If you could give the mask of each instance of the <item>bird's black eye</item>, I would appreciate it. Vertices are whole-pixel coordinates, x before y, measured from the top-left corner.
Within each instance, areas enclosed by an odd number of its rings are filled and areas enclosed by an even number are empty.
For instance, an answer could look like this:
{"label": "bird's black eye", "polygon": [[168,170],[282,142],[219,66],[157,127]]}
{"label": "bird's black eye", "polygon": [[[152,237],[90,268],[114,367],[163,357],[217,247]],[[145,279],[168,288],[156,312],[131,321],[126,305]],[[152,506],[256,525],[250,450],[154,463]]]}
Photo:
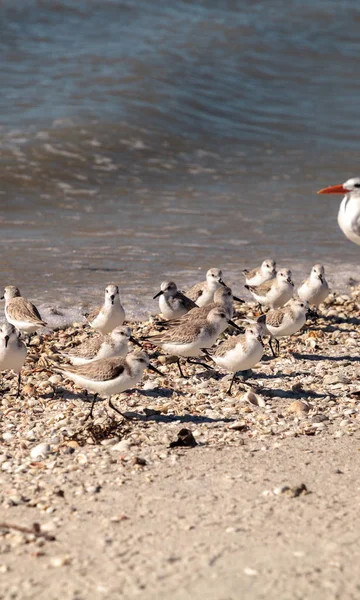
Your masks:
{"label": "bird's black eye", "polygon": [[355,188],[360,188],[360,183],[357,183],[355,184],[354,185]]}

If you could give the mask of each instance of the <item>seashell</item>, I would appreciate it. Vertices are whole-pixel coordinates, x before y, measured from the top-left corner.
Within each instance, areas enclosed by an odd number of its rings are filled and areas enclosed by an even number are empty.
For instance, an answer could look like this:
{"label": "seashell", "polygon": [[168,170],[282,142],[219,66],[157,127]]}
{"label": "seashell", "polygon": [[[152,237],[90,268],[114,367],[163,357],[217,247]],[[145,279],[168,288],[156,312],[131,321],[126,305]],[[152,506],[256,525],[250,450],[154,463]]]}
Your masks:
{"label": "seashell", "polygon": [[36,446],[30,451],[30,457],[35,461],[46,458],[47,456],[51,451],[50,445],[46,443],[41,443]]}

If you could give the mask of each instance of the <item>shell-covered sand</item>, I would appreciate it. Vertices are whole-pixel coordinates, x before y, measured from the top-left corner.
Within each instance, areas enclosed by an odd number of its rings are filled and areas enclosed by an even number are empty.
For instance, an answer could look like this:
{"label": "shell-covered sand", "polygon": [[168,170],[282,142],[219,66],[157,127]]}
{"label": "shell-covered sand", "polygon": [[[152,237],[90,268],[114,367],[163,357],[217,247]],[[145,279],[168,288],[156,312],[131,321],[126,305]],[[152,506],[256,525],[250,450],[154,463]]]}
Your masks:
{"label": "shell-covered sand", "polygon": [[[302,332],[281,342],[280,357],[272,358],[269,349],[245,382],[234,384],[231,397],[226,392],[231,376],[194,365],[185,365],[186,379],[179,378],[177,367],[145,343],[153,363],[163,372],[163,377],[147,371],[137,389],[112,398],[115,405],[131,418],[123,419],[109,408],[106,400],[95,403],[94,420],[83,422],[91,406],[83,391],[50,370],[52,362],[64,362],[58,351],[71,346],[93,334],[81,324],[33,338],[22,374],[22,398],[15,399],[16,377],[7,371],[2,377],[0,470],[1,491],[0,546],[1,598],[50,598],[123,597],[166,598],[213,598],[219,599],[276,597],[261,591],[271,582],[279,597],[304,598],[337,598],[337,579],[323,587],[321,574],[315,575],[320,555],[316,551],[307,568],[310,574],[299,586],[299,594],[292,593],[296,569],[283,578],[285,556],[276,558],[277,528],[269,530],[265,515],[271,520],[275,502],[283,502],[290,530],[309,529],[309,550],[289,545],[292,562],[297,553],[314,551],[324,523],[316,524],[318,491],[312,474],[317,473],[321,491],[332,482],[328,468],[343,451],[349,469],[358,466],[360,389],[359,380],[359,289],[344,296],[330,296],[317,319],[308,321]],[[183,427],[190,430],[198,444],[194,448],[169,447]],[[331,543],[342,543],[329,561],[343,566],[342,550],[347,538],[349,552],[352,542],[340,530]],[[134,337],[139,338],[156,330],[156,320],[131,324]],[[256,314],[253,303],[240,307],[235,322]],[[358,493],[358,484],[350,495],[351,477],[343,490],[343,503]],[[358,582],[355,574],[340,598],[350,597]],[[335,510],[327,494],[321,505],[321,511]],[[64,590],[53,586],[51,573],[54,568]],[[315,447],[321,458],[304,468]],[[289,503],[302,503],[300,519]],[[255,552],[264,544],[265,553],[260,563]],[[245,592],[239,596],[235,584],[238,580]],[[238,550],[246,539],[247,552]],[[269,459],[276,450],[281,458]],[[338,480],[346,469],[339,466]],[[239,551],[236,564],[230,558]],[[306,520],[314,518],[314,529]]]}

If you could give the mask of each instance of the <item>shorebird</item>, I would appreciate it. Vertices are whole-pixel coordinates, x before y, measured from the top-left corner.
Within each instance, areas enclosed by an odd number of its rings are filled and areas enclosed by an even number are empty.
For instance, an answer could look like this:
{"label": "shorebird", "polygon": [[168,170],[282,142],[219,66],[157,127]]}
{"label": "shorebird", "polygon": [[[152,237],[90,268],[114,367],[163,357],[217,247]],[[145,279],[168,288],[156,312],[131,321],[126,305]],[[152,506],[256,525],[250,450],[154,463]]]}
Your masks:
{"label": "shorebird", "polygon": [[27,334],[31,334],[39,329],[39,327],[44,327],[47,323],[43,321],[39,312],[35,305],[21,296],[20,290],[14,286],[6,286],[4,290],[4,296],[0,299],[5,299],[5,314],[7,321],[13,325],[18,330]]}
{"label": "shorebird", "polygon": [[266,305],[273,309],[281,307],[289,301],[293,295],[294,287],[291,277],[291,271],[288,269],[284,269],[277,272],[276,278],[268,281],[258,286],[252,286],[244,285],[251,293],[256,301],[261,305]]}
{"label": "shorebird", "polygon": [[246,371],[256,365],[261,359],[264,353],[264,348],[261,335],[262,330],[262,326],[255,325],[247,328],[244,334],[231,337],[218,346],[213,350],[204,352],[220,367],[234,374],[233,375],[229,388],[226,393],[231,394],[231,389],[239,371]]}
{"label": "shorebird", "polygon": [[[201,356],[203,348],[210,348],[215,342],[217,338],[227,327],[229,323],[238,330],[240,329],[228,316],[223,309],[216,307],[211,310],[209,314],[201,319],[187,322],[178,326],[170,328],[163,333],[145,338],[150,343],[161,347],[166,353],[174,355],[178,357],[177,363],[181,376],[184,377],[180,363],[180,357],[189,358],[197,357]],[[203,366],[205,364],[199,363]]]}
{"label": "shorebird", "polygon": [[176,319],[181,317],[187,313],[190,310],[197,306],[195,302],[178,290],[177,285],[173,282],[163,281],[160,287],[160,291],[152,298],[154,299],[159,298],[159,306],[161,314],[166,320]]}
{"label": "shorebird", "polygon": [[52,369],[56,372],[71,380],[77,385],[94,394],[90,411],[85,420],[92,417],[94,405],[98,395],[109,397],[108,405],[115,411],[124,416],[111,402],[111,396],[121,393],[133,387],[141,380],[144,370],[148,368],[163,376],[163,375],[157,368],[150,364],[148,355],[142,351],[135,351],[128,354],[125,358],[121,357],[104,358],[87,364],[75,366],[66,365],[62,366],[52,365]]}
{"label": "shorebird", "polygon": [[129,340],[139,346],[139,343],[132,337],[130,328],[126,326],[122,326],[114,329],[111,333],[104,336],[100,335],[86,340],[82,343],[74,348],[60,352],[62,356],[70,360],[73,365],[78,365],[87,364],[96,360],[118,356],[125,356],[128,351],[128,344]]}
{"label": "shorebird", "polygon": [[196,307],[192,309],[179,319],[175,319],[161,324],[171,327],[180,325],[186,322],[197,320],[205,318],[213,308],[221,308],[229,318],[232,318],[234,313],[233,304],[234,297],[231,289],[227,286],[223,286],[216,290],[214,297],[214,302],[201,307]]}
{"label": "shorebird", "polygon": [[345,194],[340,206],[338,214],[338,223],[340,228],[348,239],[357,244],[360,245],[360,177],[355,177],[348,180],[344,184],[330,186],[322,189],[317,192],[319,194]]}
{"label": "shorebird", "polygon": [[310,305],[314,305],[317,307],[325,300],[329,293],[329,287],[325,277],[325,271],[323,265],[319,264],[315,264],[312,269],[309,278],[302,282],[297,291],[297,294],[301,300],[308,301]]}
{"label": "shorebird", "polygon": [[282,308],[271,310],[266,314],[266,327],[271,337],[269,343],[272,354],[276,357],[272,344],[272,340],[275,339],[277,353],[279,353],[280,344],[278,338],[292,335],[300,330],[306,322],[307,313],[309,309],[309,302],[296,299],[292,299],[287,305]]}
{"label": "shorebird", "polygon": [[214,298],[214,294],[217,289],[222,285],[224,286],[225,284],[222,278],[222,271],[216,268],[212,268],[207,271],[206,276],[206,281],[196,284],[190,288],[186,294],[188,298],[194,301],[200,307],[204,306],[213,302]]}
{"label": "shorebird", "polygon": [[90,326],[94,329],[104,334],[110,333],[114,328],[122,325],[125,319],[125,312],[120,300],[118,287],[113,284],[109,284],[105,290],[105,300],[103,305],[101,308],[97,308],[88,313],[84,313]]}
{"label": "shorebird", "polygon": [[266,282],[275,278],[276,274],[276,262],[271,259],[265,259],[259,267],[251,270],[244,269],[242,272],[245,277],[245,284],[251,286],[258,286]]}
{"label": "shorebird", "polygon": [[26,346],[20,338],[21,334],[11,323],[6,323],[1,327],[0,334],[0,371],[11,370],[15,372],[18,376],[17,398],[20,394],[21,376],[21,370],[26,360],[27,350]]}

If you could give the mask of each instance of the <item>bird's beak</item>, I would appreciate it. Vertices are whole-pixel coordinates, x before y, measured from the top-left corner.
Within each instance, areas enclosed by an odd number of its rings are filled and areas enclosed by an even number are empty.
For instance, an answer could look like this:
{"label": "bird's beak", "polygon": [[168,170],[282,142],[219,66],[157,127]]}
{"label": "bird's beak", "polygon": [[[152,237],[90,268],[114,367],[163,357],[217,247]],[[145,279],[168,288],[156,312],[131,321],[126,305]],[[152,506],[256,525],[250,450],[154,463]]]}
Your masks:
{"label": "bird's beak", "polygon": [[4,300],[4,294],[0,299],[3,300]]}
{"label": "bird's beak", "polygon": [[129,342],[130,341],[134,344],[142,348],[142,345],[132,336],[130,336],[129,338]]}
{"label": "bird's beak", "polygon": [[112,296],[111,294],[110,299],[113,306],[114,302],[115,296],[113,295]]}
{"label": "bird's beak", "polygon": [[261,335],[257,336],[257,339],[261,344],[264,348],[264,344],[261,336],[259,336]]}
{"label": "bird's beak", "polygon": [[222,278],[218,278],[220,279],[218,280],[221,285],[225,287],[226,287],[226,285]]}
{"label": "bird's beak", "polygon": [[149,364],[148,367],[151,371],[155,372],[160,375],[163,376],[165,375],[159,370],[155,367],[153,365]]}
{"label": "bird's beak", "polygon": [[233,296],[233,300],[234,300],[240,303],[245,303],[245,301],[235,296]]}
{"label": "bird's beak", "polygon": [[344,194],[348,193],[348,190],[341,185],[330,186],[322,189],[317,192],[317,194],[325,194],[340,193]]}
{"label": "bird's beak", "polygon": [[153,298],[154,299],[158,298],[160,296],[164,293],[161,289]]}
{"label": "bird's beak", "polygon": [[287,282],[293,285],[294,285],[291,278],[289,276],[287,279]]}
{"label": "bird's beak", "polygon": [[9,340],[9,336],[7,334],[4,338],[5,342],[5,348],[7,348]]}
{"label": "bird's beak", "polygon": [[228,324],[235,328],[237,330],[241,332],[243,331],[237,324],[230,319],[228,320]]}
{"label": "bird's beak", "polygon": [[323,283],[324,279],[323,280],[323,275],[321,274],[319,274],[319,278],[322,283]]}

